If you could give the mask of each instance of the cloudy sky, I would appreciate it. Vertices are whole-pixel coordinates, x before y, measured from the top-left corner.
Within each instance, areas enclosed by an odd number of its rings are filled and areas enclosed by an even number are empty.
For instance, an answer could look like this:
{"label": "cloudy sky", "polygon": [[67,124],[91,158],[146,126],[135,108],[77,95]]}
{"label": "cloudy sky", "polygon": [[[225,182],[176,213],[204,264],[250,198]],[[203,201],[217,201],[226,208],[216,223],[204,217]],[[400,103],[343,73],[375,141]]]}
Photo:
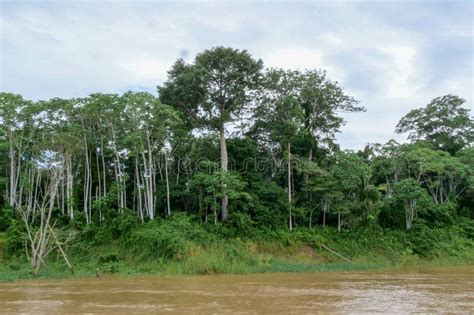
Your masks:
{"label": "cloudy sky", "polygon": [[341,83],[346,92],[356,97],[367,109],[366,113],[345,115],[347,123],[338,138],[344,148],[359,149],[369,142],[385,142],[392,138],[402,140],[403,136],[396,136],[393,132],[398,119],[411,109],[423,106],[435,97],[450,93],[458,94],[467,100],[466,107],[473,107],[474,42],[473,1],[309,1],[305,2],[265,1],[204,1],[200,2],[126,1],[0,1],[0,91],[17,93],[34,100],[55,97],[77,97],[96,92],[119,93],[129,90],[156,92],[156,86],[166,80],[166,72],[179,56],[191,61],[196,53],[213,46],[220,45],[246,49],[256,58],[261,58],[267,66],[290,68],[319,68],[327,70],[328,77]]}

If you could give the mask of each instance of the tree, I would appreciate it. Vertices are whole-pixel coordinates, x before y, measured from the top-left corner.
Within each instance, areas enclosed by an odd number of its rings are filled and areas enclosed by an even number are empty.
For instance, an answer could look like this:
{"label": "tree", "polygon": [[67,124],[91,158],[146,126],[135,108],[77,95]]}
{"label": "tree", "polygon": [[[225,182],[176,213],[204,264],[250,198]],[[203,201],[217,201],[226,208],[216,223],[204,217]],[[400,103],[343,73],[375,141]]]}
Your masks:
{"label": "tree", "polygon": [[347,215],[355,211],[365,191],[370,174],[370,168],[357,154],[350,152],[338,152],[335,157],[335,163],[330,167],[331,174],[337,184],[333,189],[337,197],[335,201],[334,212],[338,214],[338,230],[341,231],[343,215]]}
{"label": "tree", "polygon": [[[353,98],[346,95],[338,84],[326,78],[325,72],[320,70],[310,70],[300,71],[277,69],[271,69],[266,72],[260,91],[258,101],[259,105],[256,110],[254,132],[259,134],[260,138],[266,141],[273,141],[279,143],[282,149],[285,150],[287,163],[287,184],[289,207],[289,226],[292,230],[291,210],[292,204],[292,176],[291,172],[292,154],[291,146],[297,140],[306,144],[303,151],[308,152],[308,161],[311,162],[313,158],[313,146],[333,144],[335,136],[345,121],[337,113],[343,111],[347,112],[362,111],[364,107],[357,107],[357,101]],[[308,180],[309,173],[305,173],[305,181]]]}
{"label": "tree", "polygon": [[291,231],[293,227],[292,204],[292,181],[291,166],[292,160],[291,147],[291,143],[304,126],[304,115],[301,107],[298,101],[298,94],[295,92],[298,88],[297,72],[278,69],[273,69],[267,72],[262,82],[262,86],[259,92],[259,103],[255,113],[256,122],[254,128],[254,132],[259,134],[266,141],[271,141],[279,143],[282,149],[286,151],[287,179],[287,189],[289,209],[289,213],[288,226]]}
{"label": "tree", "polygon": [[374,180],[381,190],[389,197],[393,195],[393,186],[403,178],[406,167],[406,161],[405,157],[406,149],[406,145],[401,145],[394,140],[390,140],[378,149],[376,155],[371,162],[371,167]]}
{"label": "tree", "polygon": [[9,172],[8,202],[11,208],[17,206],[17,191],[19,188],[20,175],[22,158],[29,137],[32,131],[29,127],[31,123],[32,114],[31,109],[32,103],[23,99],[20,95],[16,95],[11,93],[0,93],[0,122],[8,140]]}
{"label": "tree", "polygon": [[191,187],[197,189],[200,196],[200,208],[204,207],[205,220],[207,223],[208,213],[207,209],[210,207],[214,218],[214,224],[217,224],[218,212],[223,210],[219,208],[218,200],[227,195],[230,199],[235,199],[243,197],[248,199],[250,196],[242,191],[245,184],[240,180],[238,176],[230,172],[226,172],[221,170],[217,170],[217,167],[212,162],[206,161],[204,165],[208,168],[208,172],[199,172],[194,175],[190,182]]}
{"label": "tree", "polygon": [[61,174],[63,167],[59,161],[54,161],[51,170],[46,170],[51,173],[50,181],[47,185],[45,195],[41,205],[39,205],[40,218],[38,227],[36,227],[28,220],[28,216],[23,210],[19,209],[21,216],[26,228],[29,241],[30,241],[30,263],[36,275],[42,265],[46,265],[45,259],[52,250],[57,248],[63,257],[71,272],[73,272],[73,269],[62,246],[70,240],[71,234],[65,242],[61,243],[58,238],[54,230],[56,223],[51,225],[50,222],[52,219],[52,213],[55,203],[55,199],[58,193]]}
{"label": "tree", "polygon": [[[180,121],[177,113],[174,109],[167,105],[162,104],[157,98],[148,93],[137,93],[127,92],[122,97],[122,101],[125,102],[124,111],[127,118],[127,125],[125,128],[124,147],[129,150],[128,155],[134,158],[134,170],[135,202],[142,221],[144,210],[152,220],[155,216],[156,194],[156,184],[157,168],[160,167],[155,155],[166,152],[165,144],[173,137],[173,129]],[[169,193],[166,193],[166,213],[170,215]],[[167,178],[168,176],[168,155],[164,153],[165,157],[165,172]],[[166,191],[168,192],[170,182],[166,181]]]}
{"label": "tree", "polygon": [[[298,91],[297,94],[298,101],[303,110],[305,129],[310,136],[310,142],[320,145],[334,145],[335,135],[340,131],[340,127],[344,125],[344,119],[338,114],[343,113],[366,111],[364,107],[358,105],[358,101],[345,93],[343,89],[338,83],[327,78],[324,70],[316,70],[295,71]],[[313,151],[310,145],[308,159],[311,160]]]}
{"label": "tree", "polygon": [[406,153],[407,169],[408,175],[415,179],[427,189],[431,196],[434,203],[439,204],[455,200],[466,188],[467,183],[466,179],[469,173],[469,168],[455,157],[451,157],[448,152],[440,151],[435,151],[428,148],[416,148]]}
{"label": "tree", "polygon": [[456,158],[467,167],[467,172],[465,180],[464,190],[460,199],[461,204],[467,212],[467,216],[472,218],[474,213],[474,147],[469,147],[461,150],[456,153]]}
{"label": "tree", "polygon": [[323,214],[322,221],[322,226],[325,227],[327,214],[330,213],[333,202],[337,199],[339,194],[337,191],[338,186],[336,181],[328,170],[318,169],[312,174],[317,176],[312,176],[309,180],[304,182],[304,190],[308,198],[309,218],[309,227],[312,228],[313,217],[313,213],[316,208],[320,208]]}
{"label": "tree", "polygon": [[[220,135],[221,170],[225,173],[228,169],[228,160],[226,143],[225,128],[227,124],[235,120],[241,110],[250,100],[250,91],[256,87],[263,64],[261,60],[256,60],[245,50],[240,50],[222,47],[216,47],[198,54],[192,64],[187,64],[180,58],[168,73],[168,81],[158,88],[160,99],[163,103],[171,105],[180,110],[188,120],[189,126],[198,127],[205,127],[212,130],[217,130]],[[228,216],[228,196],[224,195],[222,199],[222,219],[226,220]]]}
{"label": "tree", "polygon": [[417,181],[411,178],[402,180],[395,185],[395,196],[396,200],[400,201],[405,211],[406,225],[407,230],[411,229],[412,224],[417,215],[418,209],[428,203],[429,198],[426,192],[420,185]]}
{"label": "tree", "polygon": [[404,116],[399,122],[396,127],[396,133],[408,133],[408,139],[413,141],[422,140],[427,140],[433,142],[436,148],[453,154],[474,141],[474,120],[469,115],[469,110],[461,106],[466,102],[463,98],[450,94],[444,96],[433,99],[426,107],[413,110]]}

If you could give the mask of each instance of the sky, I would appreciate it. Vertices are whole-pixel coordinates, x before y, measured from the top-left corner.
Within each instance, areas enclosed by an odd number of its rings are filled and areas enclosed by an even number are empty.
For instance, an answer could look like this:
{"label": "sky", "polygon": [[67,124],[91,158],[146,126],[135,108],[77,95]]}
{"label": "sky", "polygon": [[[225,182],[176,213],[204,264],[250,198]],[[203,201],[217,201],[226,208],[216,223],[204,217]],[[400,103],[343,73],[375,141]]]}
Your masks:
{"label": "sky", "polygon": [[382,1],[202,1],[10,1],[0,0],[0,91],[15,93],[32,100],[86,96],[91,93],[121,93],[129,90],[150,92],[156,95],[156,87],[166,80],[167,72],[178,57],[191,62],[197,53],[214,46],[227,46],[247,50],[256,58],[261,58],[266,66],[294,69],[325,69],[329,79],[339,82],[347,94],[354,96],[368,110],[364,113],[343,114],[347,122],[337,137],[342,148],[360,150],[368,143],[384,143],[391,139],[403,141],[406,136],[394,134],[395,126],[401,117],[412,109],[424,106],[436,97],[451,93],[466,98],[466,107],[472,108],[474,94],[474,1]]}

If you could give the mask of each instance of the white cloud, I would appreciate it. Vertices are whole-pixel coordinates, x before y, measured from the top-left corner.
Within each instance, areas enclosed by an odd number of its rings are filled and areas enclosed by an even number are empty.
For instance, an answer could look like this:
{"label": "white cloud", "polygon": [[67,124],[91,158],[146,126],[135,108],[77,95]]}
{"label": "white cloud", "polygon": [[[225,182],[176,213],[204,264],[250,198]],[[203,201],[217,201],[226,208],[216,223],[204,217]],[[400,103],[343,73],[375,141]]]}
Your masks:
{"label": "white cloud", "polygon": [[340,47],[344,45],[344,40],[335,34],[333,33],[325,33],[320,36],[320,39],[326,43],[326,44],[331,45],[335,47]]}
{"label": "white cloud", "polygon": [[322,53],[317,51],[313,51],[308,49],[299,47],[300,48],[286,48],[278,49],[270,53],[266,56],[264,58],[266,65],[273,67],[277,67],[289,69],[300,69],[313,68],[320,67],[322,63]]}
{"label": "white cloud", "polygon": [[166,73],[170,68],[172,64],[164,62],[158,59],[139,59],[135,60],[125,61],[120,63],[120,67],[124,70],[129,74],[128,78],[131,78],[139,84],[156,84],[156,82],[160,82],[166,79]]}
{"label": "white cloud", "polygon": [[416,50],[414,47],[406,46],[390,46],[378,48],[379,50],[385,54],[386,58],[383,62],[383,67],[387,85],[386,96],[390,98],[404,98],[416,95],[419,89],[416,82],[416,73],[415,64]]}

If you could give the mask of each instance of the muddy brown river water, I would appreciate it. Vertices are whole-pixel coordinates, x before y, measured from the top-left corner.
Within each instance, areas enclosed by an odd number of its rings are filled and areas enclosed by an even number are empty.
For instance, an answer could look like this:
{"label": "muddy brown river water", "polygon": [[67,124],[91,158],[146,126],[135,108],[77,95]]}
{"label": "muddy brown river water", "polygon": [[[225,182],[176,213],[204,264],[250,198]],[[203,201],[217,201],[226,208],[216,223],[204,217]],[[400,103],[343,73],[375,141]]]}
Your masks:
{"label": "muddy brown river water", "polygon": [[5,314],[25,313],[38,314],[73,314],[96,313],[105,314],[157,313],[172,312],[181,314],[204,313],[255,313],[278,314],[336,313],[343,314],[376,313],[395,314],[418,313],[447,313],[474,314],[474,267],[444,267],[408,271],[404,270],[389,270],[316,273],[284,273],[240,275],[153,277],[120,278],[112,277],[98,279],[46,280],[0,283],[0,313]]}

